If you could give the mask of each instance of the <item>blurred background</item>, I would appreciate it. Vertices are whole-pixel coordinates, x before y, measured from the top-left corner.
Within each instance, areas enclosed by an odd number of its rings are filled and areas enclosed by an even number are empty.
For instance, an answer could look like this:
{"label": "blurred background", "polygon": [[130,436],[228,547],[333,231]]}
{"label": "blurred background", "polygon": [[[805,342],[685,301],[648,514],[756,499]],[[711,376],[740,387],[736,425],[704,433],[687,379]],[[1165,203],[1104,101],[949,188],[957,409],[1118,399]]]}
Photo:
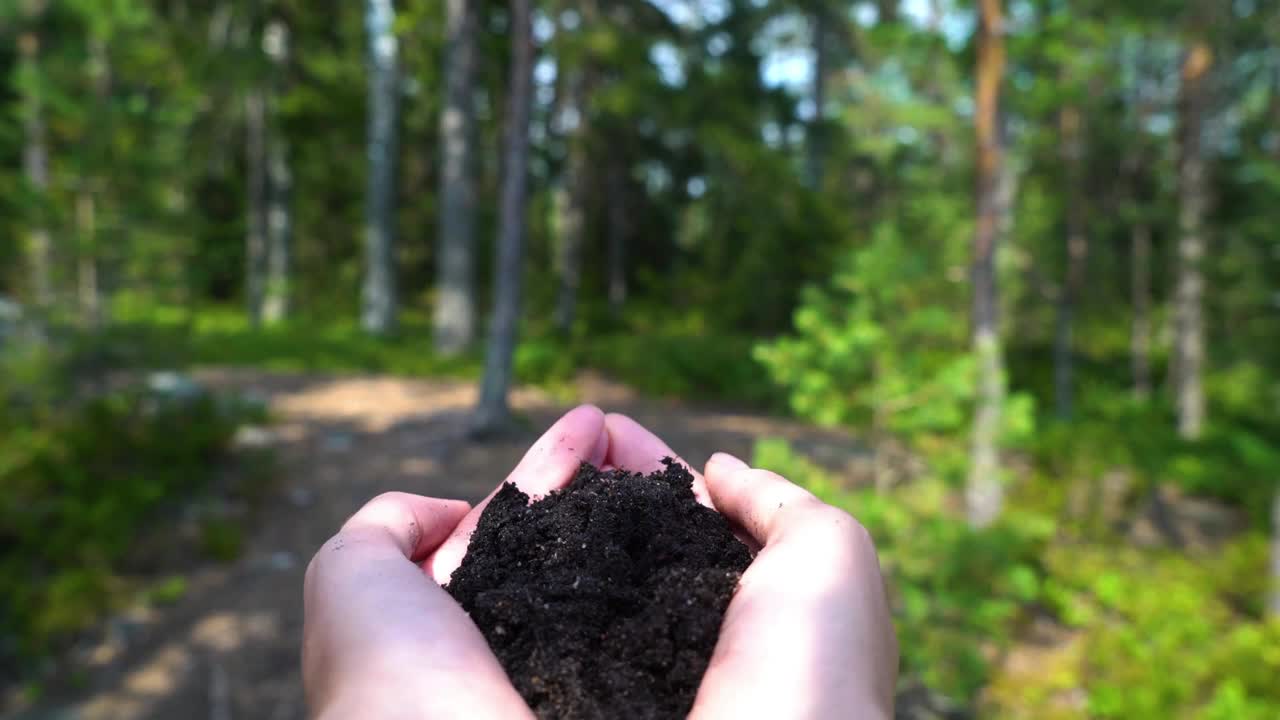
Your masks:
{"label": "blurred background", "polygon": [[541,427],[579,400],[635,414],[696,466],[722,448],[788,475],[859,517],[880,545],[902,647],[900,718],[1280,718],[1280,61],[1280,5],[1266,0],[543,0],[363,0],[2,0],[0,25],[0,712],[20,718],[302,718],[297,671],[301,576],[309,555],[364,499],[385,488],[476,499],[500,481]]}

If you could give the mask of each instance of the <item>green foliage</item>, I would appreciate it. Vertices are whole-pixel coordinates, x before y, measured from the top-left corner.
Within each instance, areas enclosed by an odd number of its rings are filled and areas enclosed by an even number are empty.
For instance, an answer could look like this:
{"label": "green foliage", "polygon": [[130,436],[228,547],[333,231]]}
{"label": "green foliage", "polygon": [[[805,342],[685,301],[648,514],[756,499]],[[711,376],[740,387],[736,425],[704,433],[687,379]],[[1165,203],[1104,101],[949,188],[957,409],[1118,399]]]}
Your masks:
{"label": "green foliage", "polygon": [[[422,340],[430,331],[417,313],[404,313],[396,336],[370,338],[349,320],[301,318],[276,326],[254,330],[238,310],[213,305],[193,312],[130,301],[116,304],[117,323],[104,335],[84,340],[80,353],[109,366],[251,366],[277,370],[305,370],[331,372],[384,372],[407,376],[473,378],[479,373],[479,353],[448,357],[437,355]],[[522,382],[561,387],[583,369],[598,370],[641,391],[656,395],[725,400],[758,407],[780,407],[779,394],[763,369],[753,358],[751,337],[698,330],[699,326],[662,320],[657,313],[637,312],[627,318],[628,329],[594,333],[587,337],[563,338],[547,327],[532,327],[515,351],[515,376]]]}
{"label": "green foliage", "polygon": [[201,535],[200,540],[201,548],[208,557],[223,562],[229,562],[240,556],[244,540],[243,530],[239,524],[229,520],[218,518],[211,518],[204,521],[201,527]]}
{"label": "green foliage", "polygon": [[148,601],[157,604],[173,604],[186,595],[188,588],[186,577],[175,575],[163,579],[148,589],[145,594]]}
{"label": "green foliage", "polygon": [[1039,471],[1051,478],[1092,479],[1114,468],[1135,472],[1141,489],[1163,482],[1175,484],[1196,495],[1217,498],[1248,511],[1256,527],[1266,529],[1271,496],[1280,484],[1280,453],[1273,439],[1280,431],[1273,421],[1261,424],[1246,417],[1222,414],[1200,439],[1191,442],[1178,437],[1170,411],[1158,405],[1133,401],[1121,388],[1110,388],[1105,401],[1091,400],[1080,411],[1088,420],[1069,424],[1047,422],[1035,438],[1033,454]]}
{"label": "green foliage", "polygon": [[[761,440],[757,457],[859,515],[881,540],[894,591],[908,673],[951,696],[1009,717],[1273,717],[1274,628],[1258,621],[1266,577],[1260,533],[1280,478],[1280,324],[1275,209],[1280,206],[1280,91],[1277,86],[1280,3],[1239,1],[1202,23],[1188,2],[1004,2],[1008,68],[1000,87],[1001,186],[999,276],[1002,349],[1010,392],[1002,412],[1010,508],[994,529],[973,533],[955,514],[949,494],[965,469],[975,393],[968,280],[975,232],[973,3],[969,3],[588,3],[539,6],[521,335],[514,372],[570,401],[577,372],[595,368],[646,393],[778,409],[923,458],[926,471],[887,495],[843,488],[781,443]],[[229,365],[293,371],[364,372],[471,379],[479,374],[481,347],[447,359],[429,350],[436,256],[446,32],[440,0],[396,3],[401,69],[396,219],[401,325],[395,337],[368,338],[355,321],[364,256],[367,70],[360,2],[321,9],[300,0],[192,2],[68,0],[0,5],[0,292],[20,298],[72,352],[73,384],[42,369],[56,360],[39,347],[0,368],[0,579],[0,611],[0,645],[19,636],[23,650],[47,647],[125,592],[113,571],[139,524],[204,480],[231,422],[206,403],[150,410],[136,393],[96,390],[111,369]],[[1178,103],[1187,39],[1201,36],[1215,51],[1203,124],[1204,216],[1205,433],[1193,442],[1177,437],[1170,399],[1176,358],[1177,244],[1186,215],[1178,185],[1188,103]],[[1069,500],[1114,472],[1135,479],[1116,513],[1162,483],[1229,504],[1253,520],[1213,563],[1124,547],[1114,528],[1070,517]],[[284,147],[293,192],[283,199],[291,227],[292,316],[274,328],[252,329],[243,314],[250,182],[247,96],[266,94],[269,147]],[[509,22],[503,3],[476,3],[476,310],[484,318],[500,182]],[[577,325],[563,334],[547,319],[562,290],[563,198],[579,179],[584,187]],[[1074,639],[1040,672],[1014,677],[998,661],[1041,612],[1070,627]],[[222,517],[202,518],[198,549],[220,559],[240,552],[244,529]],[[49,231],[53,305],[38,308],[32,229]],[[1134,395],[1138,308],[1148,306],[1150,397]],[[1089,240],[1079,296],[1067,296],[1069,227]],[[94,329],[88,301],[96,284],[108,310],[103,332],[71,332],[69,319]],[[288,27],[288,56],[276,64],[265,51],[266,27]],[[1068,360],[1072,419],[1048,416]],[[572,148],[586,149],[585,177],[570,177]],[[1151,243],[1144,272],[1135,241],[1144,228]],[[177,583],[155,589],[158,599],[181,594]],[[47,158],[47,184],[28,165]],[[808,77],[820,51],[824,73]],[[241,470],[270,472],[256,459]]]}
{"label": "green foliage", "polygon": [[[1212,562],[1164,549],[1139,549],[1094,542],[1078,543],[1056,532],[1056,518],[1033,498],[1016,500],[996,527],[977,532],[948,510],[948,491],[929,482],[918,483],[887,493],[843,489],[828,473],[792,451],[783,440],[759,441],[752,464],[777,471],[859,518],[875,539],[890,587],[905,676],[971,705],[982,691],[986,710],[994,717],[1115,718],[1176,718],[1275,717],[1280,711],[1280,690],[1273,681],[1280,669],[1280,624],[1259,619],[1267,587],[1268,550],[1265,536],[1250,533],[1214,552]],[[992,663],[1019,640],[1024,624],[1046,612],[1061,625],[1059,645],[1040,657],[1046,665],[1024,670]],[[1072,711],[1060,694],[1083,687],[1086,703]]]}
{"label": "green foliage", "polygon": [[648,394],[699,399],[719,399],[747,405],[776,406],[776,392],[761,367],[751,359],[752,340],[748,337],[720,334],[650,332],[642,334],[619,333],[599,336],[581,344],[578,353],[583,366],[601,370]]}
{"label": "green foliage", "polygon": [[[935,468],[953,474],[963,466],[964,438],[974,399],[975,369],[965,325],[955,321],[954,306],[964,301],[963,289],[947,279],[947,266],[958,259],[918,252],[892,224],[881,224],[869,244],[848,253],[825,289],[809,288],[794,318],[794,334],[757,347],[755,353],[776,383],[788,391],[791,409],[798,415],[825,425],[844,425],[869,428],[874,435],[901,437],[935,461]],[[1013,395],[1004,414],[1007,441],[1026,441],[1035,425],[1030,396]],[[925,227],[947,224],[958,210],[943,203],[934,217],[924,216]]]}
{"label": "green foliage", "polygon": [[1178,553],[1097,545],[1053,547],[1044,557],[1050,575],[1044,596],[1049,607],[1083,634],[1083,652],[1074,670],[1080,683],[1088,689],[1088,716],[1103,718],[1160,717],[1180,718],[1273,717],[1280,713],[1280,691],[1273,681],[1280,668],[1280,624],[1259,620],[1257,615],[1239,609],[1263,597],[1267,559],[1266,544],[1259,536],[1249,536],[1222,549],[1213,563],[1205,563]]}
{"label": "green foliage", "polygon": [[139,390],[121,390],[84,397],[53,387],[65,381],[57,373],[45,371],[34,384],[0,386],[0,485],[5,488],[0,504],[0,607],[0,637],[11,643],[4,653],[43,654],[118,602],[128,586],[114,574],[119,563],[128,557],[137,534],[174,498],[198,492],[210,479],[235,427],[235,420],[214,398],[167,399]]}
{"label": "green foliage", "polygon": [[521,382],[553,384],[566,383],[572,380],[578,368],[578,364],[569,344],[564,338],[553,335],[540,335],[523,340],[515,350],[513,365],[516,378]]}
{"label": "green foliage", "polygon": [[943,433],[955,431],[966,423],[968,406],[972,398],[972,364],[962,352],[967,343],[964,328],[956,326],[945,302],[959,300],[960,292],[947,286],[927,257],[910,250],[891,227],[883,226],[869,245],[848,254],[826,289],[809,288],[794,318],[796,336],[760,346],[757,354],[779,384],[790,389],[792,410],[823,425],[878,425],[886,431],[909,433]]}
{"label": "green foliage", "polygon": [[849,511],[866,527],[876,541],[882,568],[889,583],[902,659],[902,673],[960,701],[971,702],[991,676],[990,658],[1011,643],[1027,606],[1041,598],[1044,573],[1038,558],[1054,530],[1052,520],[1032,512],[1012,512],[995,527],[977,532],[946,508],[947,490],[936,482],[924,482],[889,494],[842,488],[829,474],[793,452],[783,440],[759,441],[751,464],[773,470],[815,492],[822,500]]}
{"label": "green foliage", "polygon": [[103,336],[87,340],[84,352],[112,365],[195,366],[203,365],[252,366],[276,370],[304,370],[334,372],[384,372],[404,375],[473,377],[478,373],[479,355],[470,354],[449,358],[436,355],[422,339],[430,334],[420,314],[407,312],[401,319],[401,330],[394,336],[373,338],[362,332],[354,321],[301,317],[281,325],[254,330],[241,311],[221,305],[189,310],[129,298],[116,304],[117,323]]}

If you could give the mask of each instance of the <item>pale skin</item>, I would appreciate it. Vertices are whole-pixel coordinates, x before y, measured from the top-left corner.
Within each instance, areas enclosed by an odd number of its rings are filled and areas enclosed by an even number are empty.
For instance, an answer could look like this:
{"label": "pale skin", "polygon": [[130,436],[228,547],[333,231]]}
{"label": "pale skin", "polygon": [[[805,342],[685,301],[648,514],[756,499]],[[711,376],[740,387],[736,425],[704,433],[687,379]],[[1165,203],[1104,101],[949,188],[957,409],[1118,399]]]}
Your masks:
{"label": "pale skin", "polygon": [[[891,718],[899,655],[873,540],[855,519],[772,472],[751,468],[733,456],[718,452],[694,478],[698,500],[724,514],[759,551],[743,577],[727,611],[717,645],[694,704],[691,718]],[[317,553],[306,572],[303,677],[309,706],[315,718],[531,718],[531,714],[466,613],[441,589],[462,559],[470,535],[489,498],[472,508],[465,502],[389,492],[364,505]],[[565,485],[581,462],[645,472],[659,468],[662,457],[677,457],[665,443],[630,418],[583,405],[567,413],[536,442],[507,479],[535,498]]]}

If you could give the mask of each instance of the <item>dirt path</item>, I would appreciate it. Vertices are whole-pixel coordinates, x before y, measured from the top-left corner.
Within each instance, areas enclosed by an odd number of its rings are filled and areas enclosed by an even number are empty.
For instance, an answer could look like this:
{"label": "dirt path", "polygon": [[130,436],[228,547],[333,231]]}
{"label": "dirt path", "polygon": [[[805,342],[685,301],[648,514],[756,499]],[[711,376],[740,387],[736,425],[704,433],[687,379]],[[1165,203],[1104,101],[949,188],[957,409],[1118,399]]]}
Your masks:
{"label": "dirt path", "polygon": [[[16,717],[88,720],[167,718],[295,720],[305,715],[297,665],[301,626],[301,580],[309,556],[361,503],[379,492],[393,489],[476,501],[502,479],[536,436],[566,408],[541,392],[523,390],[515,394],[514,405],[531,422],[528,431],[496,442],[475,445],[461,434],[475,393],[471,383],[375,377],[335,377],[250,371],[199,372],[200,380],[217,389],[258,395],[269,404],[276,421],[265,438],[275,447],[280,473],[240,560],[228,566],[193,568],[186,596],[172,607],[137,613],[113,624],[104,642],[86,655],[92,660],[77,698],[52,698]],[[673,448],[698,468],[717,449],[747,456],[756,437],[782,435],[829,464],[866,462],[846,437],[771,418],[643,399],[616,385],[589,376],[578,383],[577,399],[629,414],[661,433]]]}

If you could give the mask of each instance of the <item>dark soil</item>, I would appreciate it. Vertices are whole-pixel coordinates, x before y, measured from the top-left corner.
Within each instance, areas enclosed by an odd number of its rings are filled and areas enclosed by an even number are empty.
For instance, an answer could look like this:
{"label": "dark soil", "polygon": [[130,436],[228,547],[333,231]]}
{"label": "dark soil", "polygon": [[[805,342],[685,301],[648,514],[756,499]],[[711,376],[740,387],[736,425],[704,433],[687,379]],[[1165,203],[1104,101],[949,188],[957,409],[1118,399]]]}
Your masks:
{"label": "dark soil", "polygon": [[598,718],[682,718],[687,715],[715,645],[724,611],[751,556],[720,514],[695,502],[690,472],[677,462],[665,460],[665,470],[646,476],[619,470],[603,472],[584,463],[569,486],[529,505],[529,497],[513,485],[505,484],[485,509],[462,562],[446,589],[469,612],[518,690],[540,718],[587,720]]}

